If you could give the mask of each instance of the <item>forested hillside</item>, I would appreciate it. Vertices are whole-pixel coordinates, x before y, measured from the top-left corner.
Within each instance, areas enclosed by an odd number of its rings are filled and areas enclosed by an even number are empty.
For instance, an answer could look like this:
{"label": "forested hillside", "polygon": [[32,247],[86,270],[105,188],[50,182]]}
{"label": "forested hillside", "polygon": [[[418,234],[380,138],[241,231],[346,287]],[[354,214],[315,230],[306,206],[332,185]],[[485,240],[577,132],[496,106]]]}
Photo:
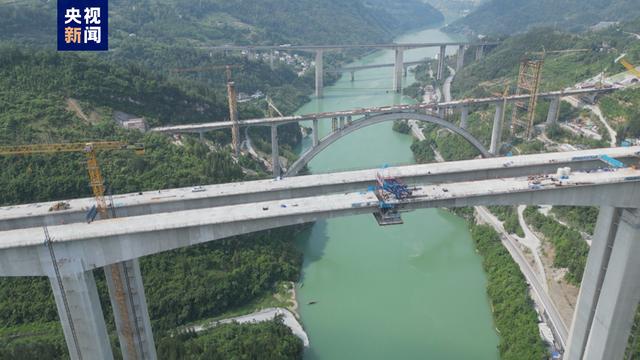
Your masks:
{"label": "forested hillside", "polygon": [[491,92],[504,89],[504,81],[509,80],[512,87],[515,86],[520,60],[530,52],[575,49],[582,50],[578,52],[556,54],[550,53],[545,58],[541,86],[542,90],[556,90],[571,86],[595,76],[602,72],[606,75],[610,75],[625,71],[625,67],[613,61],[624,52],[632,63],[638,63],[640,59],[640,43],[630,34],[640,30],[640,18],[634,21],[624,23],[617,27],[601,31],[576,34],[545,28],[536,29],[505,39],[484,58],[465,67],[455,79],[452,89],[456,97],[470,94],[487,95]]}
{"label": "forested hillside", "polygon": [[[250,179],[264,173],[249,175],[246,167],[260,168],[252,160],[243,156],[237,161],[230,155],[228,131],[208,135],[206,144],[184,136],[179,144],[166,136],[123,129],[112,119],[115,109],[144,117],[152,124],[201,121],[225,117],[228,110],[224,96],[192,80],[170,79],[164,74],[152,72],[140,66],[115,63],[97,57],[29,50],[7,45],[0,48],[0,139],[1,145],[99,140],[116,140],[145,143],[146,154],[141,156],[117,151],[98,155],[107,187],[114,193],[146,191]],[[278,282],[298,280],[301,256],[294,244],[295,228],[283,228],[143,258],[141,262],[150,314],[158,344],[179,326],[208,317],[214,317],[269,296]],[[0,359],[65,359],[66,350],[48,280],[44,278],[1,278],[0,283]],[[0,206],[23,203],[90,196],[90,189],[82,154],[0,157]],[[227,330],[215,329],[197,339],[198,347],[209,340],[249,357],[260,345],[252,345],[252,339],[237,339],[227,345],[228,334],[260,333],[256,341],[277,340],[276,347],[285,346],[282,353],[293,359],[300,357],[299,340],[290,333],[272,332],[269,326],[253,329]],[[97,270],[96,277],[113,344],[117,343],[102,271]],[[241,114],[262,114],[262,110],[253,104],[241,109]],[[276,83],[285,83],[277,74],[270,74]],[[187,358],[202,358],[203,353],[193,352]],[[84,117],[70,105],[71,100],[82,110]]]}
{"label": "forested hillside", "polygon": [[610,1],[590,0],[490,0],[465,17],[458,20],[451,24],[448,29],[454,31],[471,31],[478,34],[501,35],[509,35],[524,32],[534,27],[551,26],[557,29],[571,31],[580,31],[585,30],[603,21],[629,21],[640,15],[640,9],[636,0],[614,0]]}
{"label": "forested hillside", "polygon": [[[163,43],[173,43],[179,45],[192,45],[236,43],[269,44],[296,43],[359,43],[389,40],[393,34],[412,28],[422,27],[443,21],[442,15],[431,6],[418,0],[401,1],[361,0],[305,0],[291,1],[269,0],[258,1],[244,0],[203,0],[188,2],[169,0],[140,0],[134,1],[114,0],[109,3],[111,42],[116,48],[123,42],[134,42],[141,37]],[[51,39],[55,39],[55,3],[42,0],[26,0],[0,5],[0,39],[23,40],[36,43],[53,45]]]}

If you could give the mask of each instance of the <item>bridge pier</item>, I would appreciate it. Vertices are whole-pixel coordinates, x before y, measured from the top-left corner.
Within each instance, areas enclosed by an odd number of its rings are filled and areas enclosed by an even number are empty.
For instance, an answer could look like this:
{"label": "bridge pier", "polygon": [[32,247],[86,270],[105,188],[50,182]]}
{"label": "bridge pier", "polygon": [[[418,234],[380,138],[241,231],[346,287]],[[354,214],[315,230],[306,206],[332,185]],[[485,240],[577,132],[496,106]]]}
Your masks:
{"label": "bridge pier", "polygon": [[272,163],[273,175],[275,179],[281,176],[281,171],[279,157],[278,139],[277,130],[277,125],[271,125],[271,135],[272,157]]}
{"label": "bridge pier", "polygon": [[323,50],[316,50],[315,65],[315,79],[316,97],[323,97],[323,73],[324,75],[323,68]]}
{"label": "bridge pier", "polygon": [[483,58],[484,48],[484,46],[480,45],[476,48],[475,59],[477,61]]}
{"label": "bridge pier", "polygon": [[314,147],[318,145],[319,143],[318,124],[318,119],[313,119],[312,131],[313,133],[313,145]]}
{"label": "bridge pier", "polygon": [[157,359],[151,324],[148,312],[143,282],[138,259],[112,264],[104,267],[107,284],[122,354],[124,360],[149,359]]}
{"label": "bridge pier", "polygon": [[438,80],[442,80],[444,76],[445,63],[446,51],[446,45],[441,45],[440,48],[438,59],[437,75],[436,79]]}
{"label": "bridge pier", "polygon": [[401,92],[402,88],[402,78],[404,66],[403,61],[403,56],[404,48],[399,47],[395,49],[394,77],[394,83],[393,87],[395,92]]}
{"label": "bridge pier", "polygon": [[350,74],[350,78],[351,82],[354,82],[355,80],[355,71],[351,71]]}
{"label": "bridge pier", "polygon": [[497,103],[496,108],[492,130],[491,142],[489,152],[495,155],[499,154],[498,153],[501,139],[502,127],[502,119],[504,111],[504,103]]}
{"label": "bridge pier", "polygon": [[274,67],[274,59],[275,57],[274,50],[270,50],[269,53],[269,60],[270,68],[273,69]]}
{"label": "bridge pier", "polygon": [[52,244],[48,252],[44,247],[40,256],[43,264],[52,264],[52,257],[56,258],[57,266],[47,270],[69,354],[71,360],[92,359],[114,359],[96,285],[92,270],[84,271],[80,260],[76,260],[62,247],[57,247]]}
{"label": "bridge pier", "polygon": [[[640,297],[640,285],[637,280],[640,276],[640,259],[637,255],[640,251],[640,211],[636,209],[626,209],[621,212],[610,257],[605,272],[601,290],[598,296],[598,300],[583,356],[584,360],[608,359],[618,360],[623,358],[635,316],[634,317]],[[586,281],[593,281],[596,279],[587,279]]]}
{"label": "bridge pier", "polygon": [[549,110],[546,122],[547,125],[557,123],[559,117],[560,103],[560,97],[558,96],[553,98],[550,103]]}
{"label": "bridge pier", "polygon": [[460,122],[460,126],[461,128],[466,130],[468,126],[468,116],[469,110],[467,106],[464,106],[460,108],[461,113]]}
{"label": "bridge pier", "polygon": [[573,317],[571,328],[568,339],[565,360],[578,360],[582,358],[589,334],[605,275],[621,214],[621,210],[611,207],[601,206],[599,212],[592,243],[588,256]]}
{"label": "bridge pier", "polygon": [[459,45],[457,56],[456,72],[458,72],[463,69],[464,63],[465,49],[465,45]]}

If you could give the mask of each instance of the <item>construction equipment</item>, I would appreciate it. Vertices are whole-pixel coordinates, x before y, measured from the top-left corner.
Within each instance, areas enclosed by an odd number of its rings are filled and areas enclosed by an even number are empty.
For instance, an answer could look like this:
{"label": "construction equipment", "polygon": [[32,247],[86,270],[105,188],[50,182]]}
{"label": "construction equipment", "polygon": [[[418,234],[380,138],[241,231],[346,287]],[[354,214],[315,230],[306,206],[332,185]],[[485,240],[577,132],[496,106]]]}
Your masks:
{"label": "construction equipment", "polygon": [[379,189],[383,191],[391,194],[397,199],[405,199],[411,196],[412,192],[407,185],[400,180],[394,177],[385,177],[379,172],[376,176],[377,185]]}
{"label": "construction equipment", "polygon": [[512,127],[512,134],[515,134],[515,126],[518,122],[517,116],[518,108],[527,109],[527,116],[525,122],[526,127],[525,134],[525,138],[530,140],[532,135],[534,116],[535,118],[535,108],[537,104],[542,69],[544,62],[545,52],[540,55],[533,54],[527,55],[521,60],[516,91],[516,95],[528,93],[530,95],[528,104],[525,106],[524,102],[517,102],[513,108],[511,121]]}
{"label": "construction equipment", "polygon": [[619,62],[621,64],[633,75],[639,79],[640,79],[640,71],[628,61],[625,59],[626,55],[627,54],[623,54],[615,60],[615,62]]}
{"label": "construction equipment", "polygon": [[207,65],[209,66],[204,66],[188,68],[175,68],[170,71],[177,73],[192,72],[197,72],[216,71],[221,69],[225,69],[227,87],[227,91],[229,107],[229,115],[230,119],[233,123],[232,130],[232,145],[235,156],[238,156],[240,151],[240,140],[239,127],[237,124],[238,120],[237,99],[235,88],[235,84],[232,79],[232,75],[231,68],[241,68],[243,65]]}
{"label": "construction equipment", "polygon": [[379,204],[379,211],[375,212],[374,216],[380,226],[404,224],[403,223],[398,207],[391,201],[396,200],[403,200],[412,196],[413,192],[409,187],[400,180],[394,177],[389,176],[385,176],[380,172],[376,174],[376,186],[371,187],[377,197]]}
{"label": "construction equipment", "polygon": [[[86,217],[88,222],[92,221],[99,212],[102,219],[110,218],[104,195],[105,191],[103,178],[97,160],[96,151],[107,150],[131,150],[140,155],[144,154],[144,145],[140,144],[130,145],[126,143],[117,141],[108,141],[106,142],[68,143],[54,144],[44,144],[9,146],[0,147],[0,155],[54,154],[61,152],[83,152],[86,156],[91,188],[97,204],[89,210]],[[133,328],[138,329],[141,321],[136,314],[135,308],[127,305],[132,302],[127,300],[126,295],[139,290],[131,288],[127,267],[131,267],[131,260],[105,266],[105,276],[113,282],[114,292],[111,296],[116,299],[117,309],[113,308],[116,319],[121,319],[123,329],[121,330],[125,335],[129,358],[137,358],[135,354]],[[58,265],[48,231],[45,226],[45,241],[50,253],[57,280],[72,333],[79,360],[83,358],[80,351],[64,289],[58,269]],[[55,203],[51,211],[67,209],[64,203]],[[131,309],[134,317],[130,317],[127,309]]]}
{"label": "construction equipment", "polygon": [[518,122],[517,116],[518,108],[526,109],[527,115],[525,122],[525,138],[528,140],[532,139],[535,114],[535,109],[537,105],[542,72],[546,54],[560,54],[590,51],[590,49],[571,49],[547,51],[543,48],[542,52],[527,52],[521,60],[519,71],[517,87],[516,91],[516,95],[526,94],[530,95],[528,104],[526,105],[522,102],[517,102],[513,108],[511,121],[512,127],[512,136],[515,131],[515,126]]}
{"label": "construction equipment", "polygon": [[[94,196],[96,200],[97,209],[103,219],[108,218],[107,209],[107,204],[104,195],[105,191],[104,186],[104,181],[98,164],[96,155],[97,151],[106,150],[132,150],[138,155],[144,154],[144,144],[139,144],[129,145],[129,144],[117,141],[108,141],[104,142],[67,143],[53,144],[41,144],[10,146],[0,146],[0,155],[19,155],[42,154],[51,154],[63,152],[81,152],[85,154],[87,161],[87,168],[90,180],[90,184]],[[56,208],[52,210],[60,210]]]}
{"label": "construction equipment", "polygon": [[274,104],[272,100],[269,96],[266,96],[266,100],[268,108],[268,116],[270,117],[274,117],[274,111],[281,117],[283,117],[284,116]]}

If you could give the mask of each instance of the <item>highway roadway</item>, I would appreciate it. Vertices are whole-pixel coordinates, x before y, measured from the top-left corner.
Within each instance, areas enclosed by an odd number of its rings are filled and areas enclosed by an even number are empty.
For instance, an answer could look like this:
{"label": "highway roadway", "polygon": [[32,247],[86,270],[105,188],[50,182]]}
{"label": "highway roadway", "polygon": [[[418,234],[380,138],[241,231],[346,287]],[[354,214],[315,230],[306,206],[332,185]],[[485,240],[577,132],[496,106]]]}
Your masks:
{"label": "highway roadway", "polygon": [[[257,222],[277,218],[324,218],[359,213],[371,213],[378,210],[378,200],[372,191],[343,193],[216,207],[128,217],[95,221],[90,224],[78,223],[50,226],[49,230],[55,242],[65,242],[90,239],[102,239],[116,237],[132,238],[137,234],[146,234],[211,225],[221,225],[235,223]],[[387,202],[409,210],[420,208],[463,206],[485,204],[520,203],[542,203],[546,204],[565,203],[577,205],[603,201],[603,205],[632,206],[640,193],[630,192],[640,180],[640,170],[626,168],[617,171],[587,172],[573,172],[568,181],[562,181],[562,187],[550,177],[541,181],[539,188],[530,188],[530,182],[526,176],[450,183],[424,184],[416,188],[412,197],[402,200],[390,200]],[[43,237],[41,227],[10,230],[0,232],[0,249],[29,246],[41,246]],[[524,201],[525,198],[533,199],[538,193],[545,194],[544,199]],[[620,189],[621,194],[607,193],[604,189]],[[197,235],[201,241],[213,240]],[[594,191],[603,188],[602,194]]]}
{"label": "highway roadway", "polygon": [[477,206],[476,210],[481,218],[497,230],[500,234],[502,243],[509,252],[514,260],[519,266],[523,274],[527,280],[546,313],[548,314],[552,327],[556,331],[557,337],[563,349],[565,348],[568,337],[568,329],[566,325],[563,321],[555,305],[545,290],[545,288],[540,282],[532,268],[519,250],[514,238],[504,230],[501,222],[497,219],[483,206]]}
{"label": "highway roadway", "polygon": [[[380,169],[354,171],[293,177],[280,180],[263,180],[212,185],[208,185],[195,189],[191,187],[115,195],[113,201],[118,217],[124,217],[246,203],[349,192],[362,190],[373,184]],[[384,169],[385,175],[399,178],[409,184],[439,183],[489,179],[493,178],[546,173],[555,173],[558,167],[568,166],[575,170],[588,169],[604,165],[601,161],[593,158],[603,154],[625,161],[637,162],[638,157],[634,154],[640,151],[640,147],[622,147],[614,148],[540,154],[510,157],[481,159],[394,167]],[[49,211],[54,202],[49,202],[0,207],[0,231],[34,226],[66,224],[85,221],[85,214],[96,201],[92,198],[68,200],[69,210]]]}

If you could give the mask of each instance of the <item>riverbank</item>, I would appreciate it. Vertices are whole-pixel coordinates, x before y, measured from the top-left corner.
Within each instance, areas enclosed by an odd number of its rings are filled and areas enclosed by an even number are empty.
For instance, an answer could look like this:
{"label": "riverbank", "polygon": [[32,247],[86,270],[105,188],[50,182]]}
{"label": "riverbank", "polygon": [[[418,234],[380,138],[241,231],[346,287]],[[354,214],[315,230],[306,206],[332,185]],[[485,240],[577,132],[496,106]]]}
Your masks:
{"label": "riverbank", "polygon": [[302,340],[304,346],[309,347],[309,340],[307,335],[302,326],[293,312],[286,308],[268,308],[248,314],[215,321],[206,324],[194,325],[187,327],[185,331],[199,333],[213,328],[223,324],[236,323],[242,324],[245,323],[255,323],[273,320],[281,316],[283,324],[290,328],[293,334]]}
{"label": "riverbank", "polygon": [[[206,331],[222,324],[237,323],[250,323],[270,321],[281,315],[284,324],[291,329],[292,333],[302,340],[305,347],[309,347],[309,339],[300,321],[300,316],[298,312],[298,303],[296,299],[296,287],[294,282],[284,282],[277,285],[275,293],[266,295],[256,303],[235,310],[233,314],[229,313],[221,316],[203,321],[181,328],[178,332],[193,332],[197,333]],[[275,305],[271,306],[265,307],[268,305]]]}
{"label": "riverbank", "polygon": [[[304,287],[297,289],[301,317],[312,344],[305,354],[306,360],[352,358],[374,360],[385,360],[402,354],[403,358],[464,359],[498,360],[498,343],[486,294],[486,278],[482,269],[481,258],[475,253],[469,233],[463,221],[449,213],[437,210],[421,210],[403,215],[405,225],[380,228],[371,215],[366,215],[320,221],[298,239],[304,254],[303,277]],[[386,163],[393,164],[414,162],[410,148],[412,141],[410,136],[392,131],[392,123],[382,123],[361,129],[326,148],[311,161],[309,168],[314,173],[356,168],[377,168]],[[393,85],[392,68],[379,68],[359,71],[352,83],[349,76],[326,88],[323,99],[315,98],[297,112],[302,113],[413,103],[412,99],[390,91]],[[428,29],[397,38],[396,43],[458,41],[435,29]],[[393,63],[395,54],[391,51],[380,51],[357,61],[349,66]],[[408,62],[437,56],[437,48],[405,51],[404,60]],[[331,131],[331,122],[320,122],[318,134],[321,138]],[[312,139],[304,138],[301,152],[308,148]],[[408,84],[414,81],[411,71],[403,81]],[[450,347],[451,339],[464,346]],[[311,307],[305,304],[314,300],[319,302]]]}

